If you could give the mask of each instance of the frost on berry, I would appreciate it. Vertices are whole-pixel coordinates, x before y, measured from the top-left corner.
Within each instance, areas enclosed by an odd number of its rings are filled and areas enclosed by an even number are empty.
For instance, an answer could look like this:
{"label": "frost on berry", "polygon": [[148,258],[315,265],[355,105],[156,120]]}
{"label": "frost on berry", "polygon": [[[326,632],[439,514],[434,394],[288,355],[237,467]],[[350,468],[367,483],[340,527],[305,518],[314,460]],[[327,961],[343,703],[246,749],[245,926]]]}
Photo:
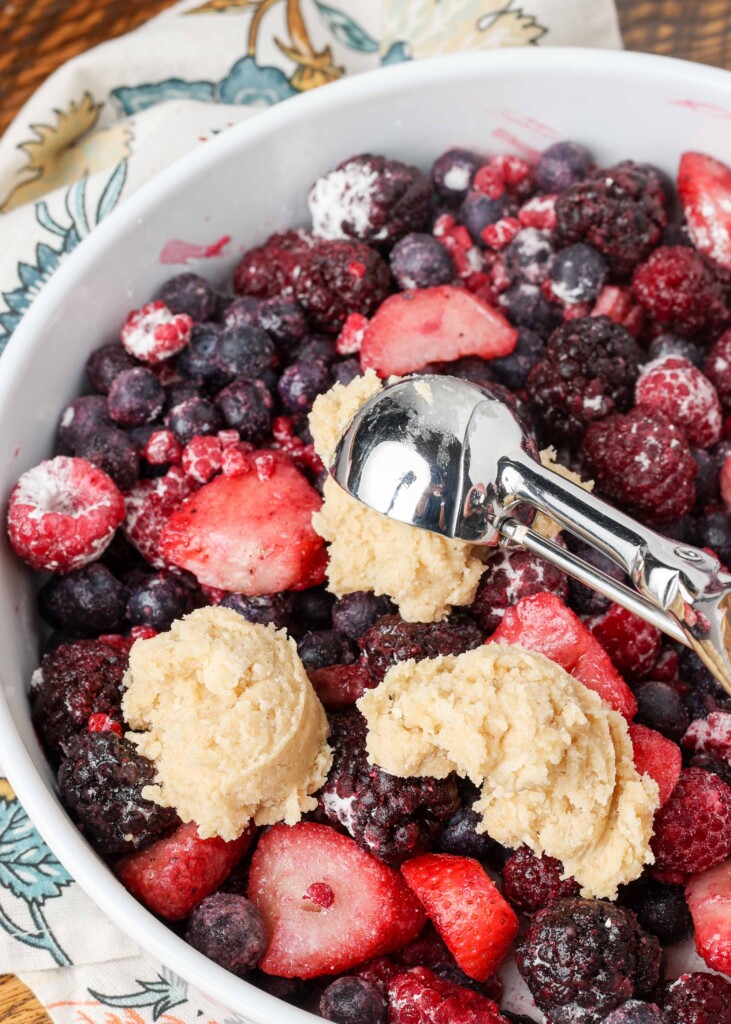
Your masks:
{"label": "frost on berry", "polygon": [[130,313],[121,331],[122,345],[129,354],[143,362],[154,365],[172,357],[188,345],[193,327],[193,319],[185,313],[173,314],[162,300],[155,300]]}

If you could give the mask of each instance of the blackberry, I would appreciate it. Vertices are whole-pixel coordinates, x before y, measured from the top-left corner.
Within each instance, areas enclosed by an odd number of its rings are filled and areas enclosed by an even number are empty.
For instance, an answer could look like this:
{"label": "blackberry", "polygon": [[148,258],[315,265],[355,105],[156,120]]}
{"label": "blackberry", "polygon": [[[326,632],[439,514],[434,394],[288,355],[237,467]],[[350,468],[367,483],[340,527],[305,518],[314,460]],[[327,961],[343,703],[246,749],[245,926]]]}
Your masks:
{"label": "blackberry", "polygon": [[186,378],[201,387],[215,391],[224,386],[229,380],[228,374],[224,373],[215,362],[215,355],[222,331],[220,324],[207,323],[193,325],[190,344],[178,354],[176,361],[176,368]]}
{"label": "blackberry", "polygon": [[433,235],[426,233],[410,233],[399,240],[391,252],[389,260],[391,271],[400,289],[406,290],[431,287],[451,282],[455,275],[455,267],[449,252]]}
{"label": "blackberry", "polygon": [[120,372],[115,378],[110,387],[107,399],[109,414],[112,420],[124,427],[133,427],[150,423],[157,418],[163,408],[165,400],[165,392],[157,377],[151,370],[141,367]]}
{"label": "blackberry", "polygon": [[664,884],[649,878],[642,878],[624,887],[620,894],[621,904],[633,910],[640,924],[644,930],[655,935],[663,945],[673,945],[692,933],[693,923],[682,886]]}
{"label": "blackberry", "polygon": [[547,337],[561,322],[560,307],[548,300],[539,286],[526,283],[517,283],[501,296],[501,302],[506,308],[509,318],[516,326],[529,328],[541,337]]}
{"label": "blackberry", "polygon": [[387,1024],[387,1003],[376,985],[364,979],[348,976],[339,978],[327,985],[320,998],[319,1007],[320,1016],[337,1024]]}
{"label": "blackberry", "polygon": [[465,195],[475,174],[482,162],[476,154],[468,150],[457,148],[452,148],[441,155],[434,163],[431,170],[431,181],[436,192],[442,199],[455,203],[461,200]]}
{"label": "blackberry", "polygon": [[649,993],[658,982],[661,952],[657,939],[644,933],[632,912],[605,900],[561,899],[535,915],[528,931],[516,946],[516,963],[538,1006],[553,1024],[599,1024],[614,1009],[629,999]]}
{"label": "blackberry", "polygon": [[635,717],[637,723],[647,726],[678,742],[689,726],[689,716],[681,696],[675,688],[668,683],[650,680],[637,685],[634,690],[638,706],[638,711]]}
{"label": "blackberry", "polygon": [[81,733],[70,740],[58,773],[59,792],[62,800],[79,829],[100,852],[106,855],[122,854],[148,845],[163,834],[173,830],[178,820],[174,809],[162,807],[142,797],[142,789],[154,782],[156,773],[155,764],[138,754],[132,743],[112,731]]}
{"label": "blackberry", "polygon": [[219,392],[215,399],[215,403],[226,426],[238,431],[242,440],[259,443],[268,435],[271,429],[271,411],[273,403],[270,393],[261,381],[236,380]]}
{"label": "blackberry", "polygon": [[379,618],[373,626],[364,633],[360,640],[360,646],[373,677],[382,682],[388,669],[399,662],[412,659],[417,661],[442,655],[460,654],[480,646],[485,638],[479,626],[469,616],[456,614],[443,622],[426,623],[406,622],[397,615],[386,615]]}
{"label": "blackberry", "polygon": [[541,592],[550,591],[565,601],[568,596],[568,579],[564,573],[538,556],[523,550],[503,550],[492,555],[481,578],[470,612],[485,633],[490,634],[499,626],[506,609],[524,597]]}
{"label": "blackberry", "polygon": [[298,654],[307,672],[337,664],[352,664],[356,657],[353,643],[346,637],[334,630],[327,630],[312,631],[306,632],[298,643]]}
{"label": "blackberry", "polygon": [[274,343],[277,349],[288,350],[303,338],[307,330],[307,321],[303,308],[296,303],[279,297],[274,297],[262,302],[258,309],[257,316],[258,326],[262,328]]}
{"label": "blackberry", "polygon": [[372,315],[389,293],[391,280],[388,266],[378,253],[361,242],[351,241],[321,241],[302,263],[300,272],[293,281],[292,288],[295,298],[305,310],[315,330],[333,334],[338,333],[349,313],[360,313],[366,316]]}
{"label": "blackberry", "polygon": [[246,252],[234,271],[234,290],[238,295],[247,296],[244,300],[237,299],[227,311],[225,323],[245,324],[251,316],[254,323],[257,315],[259,306],[256,300],[280,296],[288,299],[292,297],[294,276],[300,273],[304,265],[310,258],[319,242],[312,234],[302,230],[289,230],[269,237],[265,243]]}
{"label": "blackberry", "polygon": [[633,279],[633,290],[638,301],[658,323],[685,336],[714,339],[731,315],[725,300],[725,289],[715,269],[695,250],[684,246],[663,246],[654,250],[636,270]]}
{"label": "blackberry", "polygon": [[542,357],[534,365],[525,383],[532,411],[552,439],[567,440],[579,437],[590,422],[603,419],[612,413],[625,411],[632,403],[634,386],[638,375],[641,355],[638,345],[625,328],[604,316],[579,318],[563,324],[552,333]]}
{"label": "blackberry", "polygon": [[167,281],[163,286],[158,296],[173,314],[185,313],[197,322],[212,320],[216,312],[216,293],[212,284],[206,279],[195,273],[187,272],[175,276]]}
{"label": "blackberry", "polygon": [[272,624],[278,629],[286,629],[289,624],[289,610],[286,602],[281,595],[261,596],[248,596],[236,593],[230,593],[220,602],[220,606],[234,610],[249,622],[265,625]]}
{"label": "blackberry", "polygon": [[204,899],[195,906],[188,919],[185,934],[185,941],[213,961],[239,977],[243,977],[254,968],[264,954],[268,941],[267,927],[257,907],[243,896],[230,893],[217,892]]}
{"label": "blackberry", "polygon": [[337,600],[332,609],[332,622],[334,629],[352,640],[358,640],[380,615],[388,614],[393,611],[392,602],[386,597],[378,597],[372,593],[363,591],[347,594]]}
{"label": "blackberry", "polygon": [[314,361],[293,363],[285,369],[278,383],[277,388],[282,405],[287,412],[294,415],[306,413],[310,411],[316,398],[330,388],[331,382],[330,374],[327,367],[323,361],[316,359]]}
{"label": "blackberry", "polygon": [[330,742],[334,751],[333,764],[318,797],[320,809],[332,823],[344,828],[364,848],[386,863],[395,865],[428,849],[438,836],[444,824],[457,810],[460,801],[454,777],[438,780],[429,777],[401,778],[390,775],[368,762],[366,747],[367,726],[363,717],[357,709],[351,708],[331,715]]}
{"label": "blackberry", "polygon": [[259,327],[253,326],[225,328],[217,340],[213,356],[215,364],[228,381],[238,378],[255,379],[271,379],[271,372],[277,364],[277,356],[274,344],[265,331]]}
{"label": "blackberry", "polygon": [[161,571],[130,584],[127,605],[127,615],[131,624],[149,626],[160,632],[169,629],[173,621],[192,611],[196,603],[194,591],[179,576],[167,571]]}
{"label": "blackberry", "polygon": [[550,273],[552,293],[563,303],[570,304],[595,301],[608,275],[607,263],[600,253],[590,245],[578,242],[563,249],[557,254],[552,264]]}
{"label": "blackberry", "polygon": [[121,627],[124,620],[127,595],[127,589],[106,567],[98,562],[92,563],[65,575],[51,577],[39,591],[39,605],[44,618],[54,625],[76,630],[87,635],[116,632]]}
{"label": "blackberry", "polygon": [[580,886],[572,877],[563,878],[563,867],[559,860],[546,855],[537,857],[529,848],[524,846],[515,851],[504,864],[502,871],[504,896],[516,906],[529,913],[533,913],[562,899],[579,896]]}
{"label": "blackberry", "polygon": [[663,983],[657,996],[662,1016],[662,1024],[731,1024],[731,982],[719,975],[714,975],[702,972],[694,972],[681,975],[677,980]]}
{"label": "blackberry", "polygon": [[59,453],[75,455],[77,447],[100,429],[113,427],[113,423],[109,415],[106,398],[101,395],[89,395],[75,399],[64,409],[59,419],[57,442]]}
{"label": "blackberry", "polygon": [[222,418],[216,406],[210,400],[200,397],[190,397],[173,406],[165,417],[165,424],[185,446],[193,437],[199,435],[208,436],[216,434],[223,426]]}
{"label": "blackberry", "polygon": [[506,271],[512,280],[537,285],[541,284],[547,277],[551,268],[554,255],[553,247],[546,233],[535,228],[528,227],[522,229],[505,249],[503,255]]}
{"label": "blackberry", "polygon": [[92,351],[86,361],[85,368],[86,376],[93,390],[101,394],[107,394],[113,381],[119,373],[134,368],[136,364],[119,342],[112,342]]}
{"label": "blackberry", "polygon": [[583,145],[570,141],[562,141],[551,145],[541,154],[535,172],[536,187],[541,191],[549,193],[559,193],[585,178],[589,173],[592,161],[590,153]]}
{"label": "blackberry", "polygon": [[88,434],[76,444],[74,454],[89,461],[107,473],[122,491],[129,490],[139,477],[140,459],[138,447],[123,430],[111,427],[100,427],[92,433]]}
{"label": "blackberry", "polygon": [[466,227],[472,239],[476,244],[484,246],[482,233],[486,227],[515,212],[515,205],[506,194],[497,199],[492,199],[479,190],[469,189],[458,210],[457,217],[459,223]]}
{"label": "blackberry", "polygon": [[612,273],[620,277],[630,274],[640,262],[645,259],[659,242],[666,220],[662,191],[656,176],[653,180],[643,172],[620,166],[595,172],[593,177],[575,183],[559,195],[555,208],[556,216],[555,240],[559,247],[582,241],[591,245],[605,257]]}

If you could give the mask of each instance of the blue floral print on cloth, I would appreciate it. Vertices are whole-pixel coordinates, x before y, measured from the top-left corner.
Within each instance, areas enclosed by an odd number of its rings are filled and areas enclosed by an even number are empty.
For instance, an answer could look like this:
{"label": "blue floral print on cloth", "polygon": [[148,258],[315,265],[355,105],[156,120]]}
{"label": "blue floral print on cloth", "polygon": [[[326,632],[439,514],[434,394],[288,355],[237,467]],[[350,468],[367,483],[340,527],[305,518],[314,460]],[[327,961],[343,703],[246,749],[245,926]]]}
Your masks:
{"label": "blue floral print on cloth", "polygon": [[[160,169],[237,122],[287,98],[359,71],[427,56],[502,46],[533,45],[620,46],[614,0],[289,0],[183,0],[133,33],[98,47],[63,66],[31,98],[0,141],[0,347],[2,351],[37,294],[69,252],[122,201]],[[20,974],[57,1024],[247,1024],[245,1019],[211,1001],[140,950],[92,904],[36,832],[6,781],[0,776],[0,971]]]}

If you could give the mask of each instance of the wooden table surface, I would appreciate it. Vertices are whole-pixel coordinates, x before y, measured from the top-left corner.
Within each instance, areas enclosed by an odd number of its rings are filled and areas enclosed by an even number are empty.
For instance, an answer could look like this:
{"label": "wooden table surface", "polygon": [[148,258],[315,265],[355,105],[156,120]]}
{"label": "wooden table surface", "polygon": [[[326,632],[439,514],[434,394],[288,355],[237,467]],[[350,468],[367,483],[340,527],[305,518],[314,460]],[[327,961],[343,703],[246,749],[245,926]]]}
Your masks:
{"label": "wooden table surface", "polygon": [[[0,0],[0,132],[4,129],[29,95],[58,65],[95,44],[129,31],[171,4],[171,0]],[[617,0],[626,48],[674,56],[731,69],[731,0]],[[0,1024],[49,1024],[49,1018],[26,987],[11,975],[0,976]]]}

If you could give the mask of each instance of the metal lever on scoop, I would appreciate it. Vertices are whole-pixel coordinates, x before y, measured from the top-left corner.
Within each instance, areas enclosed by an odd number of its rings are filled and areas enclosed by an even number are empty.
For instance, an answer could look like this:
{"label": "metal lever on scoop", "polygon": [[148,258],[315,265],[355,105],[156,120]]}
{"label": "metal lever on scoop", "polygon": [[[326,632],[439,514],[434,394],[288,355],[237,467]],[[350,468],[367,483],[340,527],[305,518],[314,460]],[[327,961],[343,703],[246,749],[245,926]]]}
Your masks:
{"label": "metal lever on scoop", "polygon": [[[445,536],[488,546],[507,541],[534,551],[583,583],[645,619],[694,650],[730,694],[731,684],[727,612],[731,598],[731,576],[706,552],[661,536],[540,463],[537,447],[514,413],[488,390],[458,378],[425,376],[405,379],[383,389],[360,409],[340,441],[332,471],[337,482],[364,504],[399,521]],[[636,589],[626,587],[529,528],[537,510],[613,560],[630,577]]]}

